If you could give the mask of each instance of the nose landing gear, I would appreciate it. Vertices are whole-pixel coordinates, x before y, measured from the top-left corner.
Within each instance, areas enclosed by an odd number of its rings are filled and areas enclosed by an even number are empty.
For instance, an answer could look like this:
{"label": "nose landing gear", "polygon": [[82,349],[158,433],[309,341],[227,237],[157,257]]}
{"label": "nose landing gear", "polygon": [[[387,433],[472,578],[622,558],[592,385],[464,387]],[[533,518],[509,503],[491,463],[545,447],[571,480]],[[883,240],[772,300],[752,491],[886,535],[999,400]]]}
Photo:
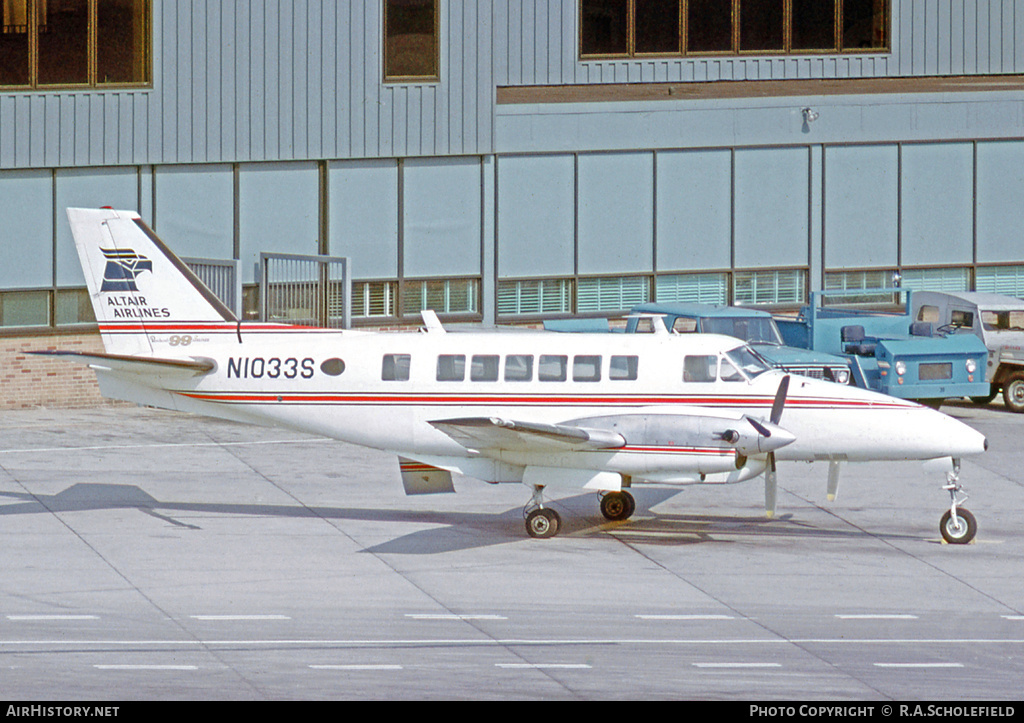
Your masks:
{"label": "nose landing gear", "polygon": [[953,544],[969,544],[974,538],[977,531],[977,523],[972,513],[960,506],[967,498],[966,493],[962,498],[958,498],[958,493],[964,489],[958,482],[960,466],[960,460],[954,460],[953,470],[947,473],[947,484],[942,487],[949,492],[951,500],[950,509],[944,512],[940,520],[940,532],[946,543]]}

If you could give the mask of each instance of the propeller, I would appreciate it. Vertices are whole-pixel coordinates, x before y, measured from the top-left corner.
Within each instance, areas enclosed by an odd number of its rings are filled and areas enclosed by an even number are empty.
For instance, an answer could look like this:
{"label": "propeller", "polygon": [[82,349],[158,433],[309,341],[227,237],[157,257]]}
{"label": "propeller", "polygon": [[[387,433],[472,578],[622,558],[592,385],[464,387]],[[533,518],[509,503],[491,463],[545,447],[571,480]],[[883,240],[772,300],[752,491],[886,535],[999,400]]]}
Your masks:
{"label": "propeller", "polygon": [[[767,454],[767,467],[765,473],[765,504],[766,514],[769,518],[774,516],[776,508],[777,490],[777,465],[774,449]],[[781,381],[772,406],[770,421],[774,426],[779,423],[784,408],[790,381],[790,376],[786,374]],[[749,420],[757,428],[764,425],[754,424],[753,420]]]}

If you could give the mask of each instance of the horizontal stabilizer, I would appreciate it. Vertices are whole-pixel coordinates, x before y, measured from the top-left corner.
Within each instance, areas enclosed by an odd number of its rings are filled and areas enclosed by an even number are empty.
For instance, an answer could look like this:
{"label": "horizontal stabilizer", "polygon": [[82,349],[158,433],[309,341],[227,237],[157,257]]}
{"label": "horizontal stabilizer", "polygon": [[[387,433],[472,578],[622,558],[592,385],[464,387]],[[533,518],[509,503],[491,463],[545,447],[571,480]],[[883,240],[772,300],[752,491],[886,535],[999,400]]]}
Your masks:
{"label": "horizontal stabilizer", "polygon": [[170,359],[99,353],[92,353],[56,350],[58,351],[36,351],[28,353],[84,364],[90,367],[149,376],[198,376],[209,373],[215,369],[216,365],[212,359],[200,358],[184,359]]}
{"label": "horizontal stabilizer", "polygon": [[620,434],[607,430],[591,429],[569,425],[556,425],[508,420],[491,417],[481,417],[430,421],[431,425],[443,432],[467,449],[478,450],[504,450],[527,451],[543,449],[574,450],[572,451],[614,449],[625,446],[625,440]]}
{"label": "horizontal stabilizer", "polygon": [[455,493],[451,472],[443,469],[402,457],[399,457],[400,471],[404,488],[407,495]]}

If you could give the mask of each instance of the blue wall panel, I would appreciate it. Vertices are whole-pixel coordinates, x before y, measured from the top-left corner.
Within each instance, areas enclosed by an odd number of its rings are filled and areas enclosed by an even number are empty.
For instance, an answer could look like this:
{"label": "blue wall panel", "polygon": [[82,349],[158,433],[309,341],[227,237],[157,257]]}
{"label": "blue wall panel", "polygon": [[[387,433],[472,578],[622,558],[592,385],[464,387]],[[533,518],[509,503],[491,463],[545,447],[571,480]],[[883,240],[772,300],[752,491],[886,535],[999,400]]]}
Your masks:
{"label": "blue wall panel", "polygon": [[52,173],[48,171],[0,171],[0,216],[3,220],[3,235],[0,244],[0,288],[49,288],[52,283],[53,257],[53,188]]}
{"label": "blue wall panel", "polygon": [[824,267],[830,269],[877,267],[893,268],[897,265],[899,197],[899,148],[895,145],[880,146],[843,146],[825,149],[824,249]]}
{"label": "blue wall panel", "polygon": [[403,166],[403,197],[404,201],[402,237],[404,246],[403,275],[407,277],[462,275],[479,275],[481,271],[481,167],[479,158],[408,159]]}
{"label": "blue wall panel", "polygon": [[804,266],[808,264],[809,235],[809,170],[808,149],[804,148],[738,150],[735,156],[735,263],[737,267],[769,267]]}
{"label": "blue wall panel", "polygon": [[582,274],[611,274],[637,272],[650,272],[653,268],[653,153],[609,153],[581,155],[578,160],[578,271]]}
{"label": "blue wall panel", "polygon": [[570,275],[574,273],[575,226],[574,219],[575,197],[575,160],[573,155],[503,156],[498,161],[498,194],[497,213],[498,273],[500,277],[516,277]]}
{"label": "blue wall panel", "polygon": [[729,267],[732,230],[732,153],[726,149],[701,151],[660,151],[657,155],[657,267],[659,271],[725,268]]}
{"label": "blue wall panel", "polygon": [[214,165],[206,164],[199,166],[163,166],[156,168],[153,183],[155,203],[155,212],[147,220],[158,234],[179,256],[224,259],[234,258],[234,174],[232,166],[225,164]]}
{"label": "blue wall panel", "polygon": [[978,143],[977,151],[977,262],[1010,261],[1024,261],[1024,140],[1002,142]]}
{"label": "blue wall panel", "polygon": [[329,164],[330,254],[350,258],[353,275],[362,279],[398,276],[399,207],[398,194],[399,190],[398,163],[393,160],[365,160],[361,161],[343,161]]}
{"label": "blue wall panel", "polygon": [[902,154],[901,203],[901,247],[903,264],[926,265],[970,263],[972,259],[973,215],[973,148],[970,143],[954,144],[915,144],[904,146]]}

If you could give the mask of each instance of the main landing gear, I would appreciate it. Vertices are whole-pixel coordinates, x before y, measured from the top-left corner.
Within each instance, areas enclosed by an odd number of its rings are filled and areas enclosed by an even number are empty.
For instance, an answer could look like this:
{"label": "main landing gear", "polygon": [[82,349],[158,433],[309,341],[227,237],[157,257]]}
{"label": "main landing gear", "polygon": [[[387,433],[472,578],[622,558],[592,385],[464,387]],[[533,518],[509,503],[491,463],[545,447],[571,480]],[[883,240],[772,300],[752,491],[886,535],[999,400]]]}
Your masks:
{"label": "main landing gear", "polygon": [[960,466],[960,460],[954,460],[953,470],[947,473],[947,484],[942,487],[949,492],[951,500],[950,509],[945,511],[940,520],[940,532],[946,543],[953,544],[968,544],[974,539],[977,529],[977,523],[972,513],[959,506],[966,500],[967,496],[958,499],[958,494],[963,489],[958,481]]}
{"label": "main landing gear", "polygon": [[[530,537],[543,539],[554,537],[560,530],[562,522],[558,513],[552,508],[544,507],[543,494],[543,486],[535,485],[533,489],[533,496],[524,510],[524,515],[526,530]],[[600,500],[600,509],[605,518],[611,521],[620,521],[628,519],[635,512],[636,504],[632,495],[626,491],[604,493]]]}
{"label": "main landing gear", "polygon": [[611,521],[620,521],[628,519],[634,513],[636,506],[633,496],[628,491],[621,491],[617,492],[608,492],[602,495],[600,502],[600,508],[602,513],[605,518]]}

